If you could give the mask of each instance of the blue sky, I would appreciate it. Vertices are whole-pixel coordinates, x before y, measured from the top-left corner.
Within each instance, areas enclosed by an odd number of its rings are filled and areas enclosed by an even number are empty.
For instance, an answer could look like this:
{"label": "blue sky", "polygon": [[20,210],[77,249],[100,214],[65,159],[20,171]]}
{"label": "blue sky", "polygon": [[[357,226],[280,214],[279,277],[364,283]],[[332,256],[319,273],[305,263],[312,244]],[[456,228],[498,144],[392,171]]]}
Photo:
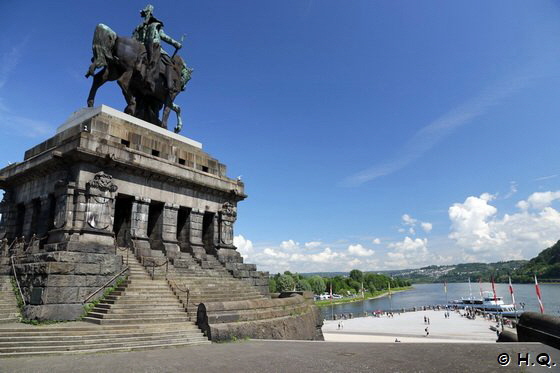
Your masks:
{"label": "blue sky", "polygon": [[[183,135],[202,142],[205,150],[227,165],[229,177],[243,177],[249,198],[239,204],[235,241],[246,260],[270,271],[378,270],[463,262],[530,258],[560,238],[559,140],[560,136],[560,3],[551,1],[345,1],[324,0],[244,1],[217,1],[153,2],[156,16],[164,21],[166,32],[177,39],[187,34],[181,54],[194,71],[191,81],[176,102],[183,107]],[[83,77],[91,57],[91,40],[96,23],[105,23],[119,34],[129,35],[140,21],[139,10],[147,4],[135,1],[99,1],[87,7],[81,1],[3,1],[0,6],[3,16],[0,37],[0,165],[22,160],[24,150],[47,138],[73,112],[84,106],[91,82]],[[116,83],[101,87],[95,102],[122,110],[125,104]]]}

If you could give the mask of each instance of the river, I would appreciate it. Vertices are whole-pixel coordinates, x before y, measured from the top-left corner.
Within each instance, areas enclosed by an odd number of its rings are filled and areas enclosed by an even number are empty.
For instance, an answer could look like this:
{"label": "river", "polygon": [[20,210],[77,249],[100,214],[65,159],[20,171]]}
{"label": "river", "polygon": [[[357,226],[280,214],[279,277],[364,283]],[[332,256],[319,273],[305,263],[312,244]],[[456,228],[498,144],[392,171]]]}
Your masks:
{"label": "river", "polygon": [[[331,312],[358,315],[365,311],[369,312],[377,310],[383,310],[419,307],[439,304],[444,306],[447,302],[443,284],[415,284],[412,289],[402,292],[394,293],[390,299],[386,296],[381,298],[342,304],[330,306],[320,308],[324,318],[331,319]],[[514,294],[518,309],[520,303],[525,303],[524,311],[539,311],[539,307],[534,284],[513,284]],[[560,284],[540,284],[545,313],[553,315],[560,316]],[[463,297],[469,297],[469,283],[451,283],[447,285],[448,289],[447,297],[449,301]],[[496,284],[497,295],[503,297],[506,304],[511,303],[508,284]],[[480,297],[479,283],[471,283],[473,297]],[[482,283],[482,291],[491,291],[491,283]]]}

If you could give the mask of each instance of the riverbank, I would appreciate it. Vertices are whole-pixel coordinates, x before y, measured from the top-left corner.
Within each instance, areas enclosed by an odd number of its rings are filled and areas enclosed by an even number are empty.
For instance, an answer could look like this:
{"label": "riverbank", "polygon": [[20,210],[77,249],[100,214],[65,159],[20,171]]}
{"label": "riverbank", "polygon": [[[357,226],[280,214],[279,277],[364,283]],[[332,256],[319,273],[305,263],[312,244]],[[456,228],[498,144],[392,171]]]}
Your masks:
{"label": "riverbank", "polygon": [[[450,318],[444,318],[445,311],[430,310],[404,313],[395,313],[393,317],[384,316],[380,317],[369,316],[343,320],[325,320],[322,330],[326,341],[333,342],[379,342],[384,343],[397,341],[407,343],[496,343],[497,333],[489,328],[496,324],[481,317],[472,320],[462,316],[457,312],[450,312]],[[429,324],[425,321],[425,317],[429,319]],[[425,334],[427,327],[429,334]]]}
{"label": "riverbank", "polygon": [[[315,301],[315,305],[319,307],[327,307],[332,305],[348,303],[359,302],[364,300],[369,300],[376,299],[388,296],[389,292],[388,290],[386,291],[378,291],[371,293],[366,293],[364,298],[359,297],[335,299],[331,300],[323,300]],[[391,290],[391,294],[405,291],[413,289],[412,285],[407,287],[399,287]]]}

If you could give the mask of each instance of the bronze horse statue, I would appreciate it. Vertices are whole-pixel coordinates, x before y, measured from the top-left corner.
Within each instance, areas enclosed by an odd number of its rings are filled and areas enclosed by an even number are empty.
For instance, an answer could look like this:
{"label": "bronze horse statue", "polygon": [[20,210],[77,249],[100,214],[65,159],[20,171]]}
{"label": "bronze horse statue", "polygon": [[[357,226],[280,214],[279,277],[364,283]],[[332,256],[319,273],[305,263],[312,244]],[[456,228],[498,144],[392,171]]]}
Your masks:
{"label": "bronze horse statue", "polygon": [[[185,87],[191,76],[192,70],[186,66],[182,58],[176,54],[171,58],[165,56],[171,68],[167,69],[160,63],[160,73],[157,78],[153,90],[148,88],[145,82],[146,67],[145,62],[146,50],[144,45],[140,42],[131,38],[119,36],[106,25],[98,24],[95,29],[93,41],[93,55],[92,62],[85,77],[93,76],[93,82],[89,94],[87,102],[88,107],[93,107],[96,93],[99,88],[108,81],[116,81],[120,87],[127,103],[124,112],[167,129],[167,123],[170,111],[175,111],[177,118],[177,124],[173,132],[177,133],[182,129],[181,108],[173,102],[176,97]],[[159,119],[159,112],[163,106],[164,110],[161,121]],[[99,72],[95,73],[96,68],[102,68]],[[171,75],[165,76],[166,71]]]}

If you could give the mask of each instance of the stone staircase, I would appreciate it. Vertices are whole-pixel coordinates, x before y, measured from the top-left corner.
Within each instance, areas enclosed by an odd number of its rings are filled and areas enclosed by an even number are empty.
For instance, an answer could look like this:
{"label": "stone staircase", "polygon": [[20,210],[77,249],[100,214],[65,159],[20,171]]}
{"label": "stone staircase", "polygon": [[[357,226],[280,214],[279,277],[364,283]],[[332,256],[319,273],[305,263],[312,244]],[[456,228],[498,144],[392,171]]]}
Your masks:
{"label": "stone staircase", "polygon": [[168,323],[144,325],[125,325],[101,326],[83,322],[69,322],[50,326],[0,328],[0,357],[41,355],[56,354],[128,351],[166,347],[184,346],[210,343],[194,325],[186,327],[176,323]]}
{"label": "stone staircase", "polygon": [[143,266],[129,253],[129,264],[130,272],[127,281],[94,307],[82,321],[34,327],[23,325],[8,325],[4,328],[0,328],[0,357],[97,352],[110,351],[126,351],[156,348],[207,344],[211,343],[194,323],[190,321],[180,301],[173,293],[165,280],[152,280]]}
{"label": "stone staircase", "polygon": [[11,280],[11,276],[7,275],[0,275],[0,324],[6,323],[19,322],[19,310],[17,304],[17,300],[12,287]]}
{"label": "stone staircase", "polygon": [[[175,260],[175,265],[170,265],[168,269],[167,278],[169,283],[175,294],[186,307],[188,315],[194,322],[196,319],[197,308],[200,303],[236,301],[260,299],[266,299],[257,289],[247,282],[233,277],[216,258],[208,255],[206,259],[199,263],[188,253],[181,253],[181,257]],[[161,272],[157,276],[164,276]],[[186,289],[190,290],[187,296]]]}

